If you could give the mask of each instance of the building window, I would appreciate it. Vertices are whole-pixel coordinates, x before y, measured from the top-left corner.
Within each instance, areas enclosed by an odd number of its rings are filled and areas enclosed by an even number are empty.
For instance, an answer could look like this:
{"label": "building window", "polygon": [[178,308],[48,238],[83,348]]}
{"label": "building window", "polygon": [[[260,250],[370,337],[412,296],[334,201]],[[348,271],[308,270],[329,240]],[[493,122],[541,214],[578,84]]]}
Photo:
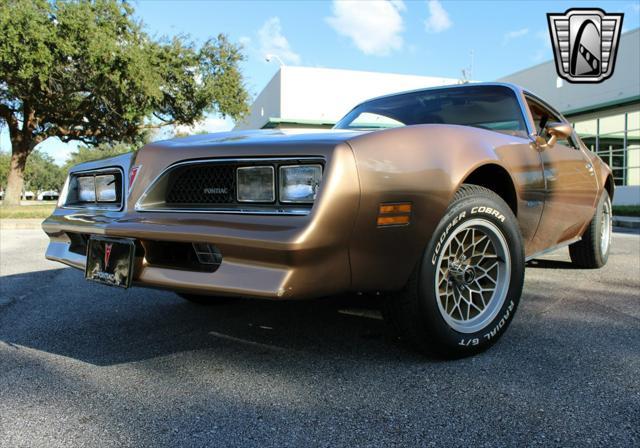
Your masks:
{"label": "building window", "polygon": [[640,111],[625,113],[575,122],[574,127],[576,132],[581,138],[587,147],[598,154],[611,168],[616,185],[640,185]]}

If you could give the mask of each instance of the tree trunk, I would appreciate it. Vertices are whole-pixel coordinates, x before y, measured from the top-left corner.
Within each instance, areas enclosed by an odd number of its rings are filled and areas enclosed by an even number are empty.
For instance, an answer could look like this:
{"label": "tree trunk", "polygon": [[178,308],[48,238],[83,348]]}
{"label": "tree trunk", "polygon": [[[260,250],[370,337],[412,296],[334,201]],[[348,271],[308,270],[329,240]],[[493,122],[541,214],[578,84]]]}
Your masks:
{"label": "tree trunk", "polygon": [[19,205],[24,182],[24,174],[26,162],[31,149],[28,142],[20,141],[12,141],[12,153],[8,177],[7,188],[4,194],[3,205]]}

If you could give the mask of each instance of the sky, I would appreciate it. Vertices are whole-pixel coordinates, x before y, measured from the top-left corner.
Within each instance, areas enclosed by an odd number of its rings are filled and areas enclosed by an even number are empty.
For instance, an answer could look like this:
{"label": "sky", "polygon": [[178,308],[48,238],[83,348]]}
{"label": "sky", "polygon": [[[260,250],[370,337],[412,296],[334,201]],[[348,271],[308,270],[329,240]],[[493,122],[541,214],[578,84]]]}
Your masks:
{"label": "sky", "polygon": [[[206,1],[132,0],[137,17],[153,37],[188,35],[198,43],[223,32],[244,47],[246,58],[241,67],[251,96],[257,95],[277,71],[279,62],[275,57],[270,63],[264,59],[267,54],[276,55],[284,64],[445,77],[460,78],[463,69],[472,69],[471,78],[475,80],[490,81],[552,59],[546,12],[561,13],[570,8],[581,7],[599,7],[608,12],[624,12],[623,32],[638,28],[640,21],[640,1],[519,1],[441,0],[269,1]],[[58,139],[49,139],[38,147],[53,156],[57,163],[63,163],[77,145],[61,143]],[[211,115],[195,129],[205,129],[211,132],[231,129],[232,121]],[[0,150],[10,151],[7,132],[4,128],[0,137]]]}

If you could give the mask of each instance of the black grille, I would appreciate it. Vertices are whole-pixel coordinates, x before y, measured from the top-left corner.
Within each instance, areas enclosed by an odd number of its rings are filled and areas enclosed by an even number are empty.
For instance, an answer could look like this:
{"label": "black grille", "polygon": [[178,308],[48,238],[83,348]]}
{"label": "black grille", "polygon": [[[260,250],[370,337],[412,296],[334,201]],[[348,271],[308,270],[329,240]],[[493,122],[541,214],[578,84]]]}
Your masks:
{"label": "black grille", "polygon": [[177,169],[170,174],[169,184],[166,195],[166,204],[236,204],[236,188],[235,165],[209,164],[211,165],[202,165],[188,166]]}

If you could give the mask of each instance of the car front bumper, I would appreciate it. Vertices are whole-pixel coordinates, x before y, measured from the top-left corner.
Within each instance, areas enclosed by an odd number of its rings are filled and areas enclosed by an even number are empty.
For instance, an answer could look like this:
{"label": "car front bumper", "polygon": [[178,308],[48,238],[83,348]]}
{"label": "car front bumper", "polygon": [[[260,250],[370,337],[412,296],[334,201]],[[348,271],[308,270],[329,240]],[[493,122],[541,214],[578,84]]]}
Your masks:
{"label": "car front bumper", "polygon": [[[243,296],[274,299],[301,299],[329,295],[349,289],[351,279],[347,244],[338,237],[350,232],[338,232],[331,228],[313,232],[310,227],[317,226],[313,216],[258,216],[224,215],[195,216],[191,214],[173,214],[151,213],[126,215],[119,217],[59,210],[41,224],[50,239],[45,258],[84,270],[86,265],[85,248],[77,243],[94,235],[128,238],[138,241],[133,279],[134,285],[167,289],[185,292],[226,296]],[[207,243],[214,245],[222,255],[222,261],[215,272],[204,272],[184,266],[153,265],[145,256],[144,246],[153,242],[162,242],[166,244]]]}

